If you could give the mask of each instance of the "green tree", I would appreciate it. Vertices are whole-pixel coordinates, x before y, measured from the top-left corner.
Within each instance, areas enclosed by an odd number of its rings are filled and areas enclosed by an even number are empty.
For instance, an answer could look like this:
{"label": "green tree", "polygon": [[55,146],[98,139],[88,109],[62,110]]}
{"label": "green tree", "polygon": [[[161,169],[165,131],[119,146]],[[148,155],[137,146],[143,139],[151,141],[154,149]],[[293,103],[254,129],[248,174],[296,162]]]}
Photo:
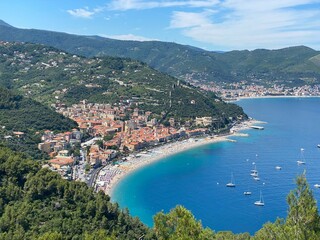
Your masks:
{"label": "green tree", "polygon": [[185,240],[210,239],[214,239],[214,232],[208,229],[203,229],[201,222],[196,220],[190,211],[181,206],[177,206],[177,207],[173,209],[167,214],[164,214],[162,211],[154,216],[154,228],[156,236],[159,240]]}
{"label": "green tree", "polygon": [[108,134],[104,136],[103,139],[105,141],[109,141],[113,139],[114,138],[114,134]]}
{"label": "green tree", "polygon": [[89,172],[91,168],[90,164],[86,163],[85,168],[85,172]]}
{"label": "green tree", "polygon": [[286,222],[286,225],[291,227],[293,230],[295,239],[312,239],[311,237],[315,236],[315,233],[319,232],[320,228],[320,221],[317,204],[312,192],[307,182],[305,175],[303,174],[296,179],[297,188],[291,191],[287,197],[287,201],[289,205],[289,210]]}
{"label": "green tree", "polygon": [[110,237],[105,230],[100,229],[100,230],[95,231],[92,233],[85,233],[84,240],[116,240],[116,237],[114,236]]}
{"label": "green tree", "polygon": [[294,239],[292,235],[291,237],[290,229],[286,228],[284,224],[285,220],[283,219],[278,219],[273,223],[269,222],[265,224],[264,225],[255,235],[254,238],[256,240],[275,239]]}
{"label": "green tree", "polygon": [[62,240],[63,238],[61,233],[55,232],[48,232],[44,234],[37,239],[39,240]]}
{"label": "green tree", "polygon": [[103,145],[103,140],[97,140],[95,143],[98,145],[101,150],[104,146]]}

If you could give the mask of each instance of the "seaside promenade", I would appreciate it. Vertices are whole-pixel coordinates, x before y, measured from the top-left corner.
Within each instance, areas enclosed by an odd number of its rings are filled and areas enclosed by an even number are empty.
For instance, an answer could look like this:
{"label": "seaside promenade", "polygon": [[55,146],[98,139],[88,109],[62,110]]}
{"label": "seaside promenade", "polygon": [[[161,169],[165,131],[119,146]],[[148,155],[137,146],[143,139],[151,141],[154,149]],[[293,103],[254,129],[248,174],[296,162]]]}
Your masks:
{"label": "seaside promenade", "polygon": [[102,190],[106,194],[112,197],[112,193],[118,183],[126,176],[136,170],[147,165],[164,158],[169,156],[189,149],[198,147],[202,145],[215,143],[223,141],[235,141],[228,138],[228,137],[233,136],[249,136],[246,134],[240,133],[239,131],[247,129],[251,126],[255,124],[260,124],[265,122],[253,120],[249,120],[239,124],[235,126],[231,129],[230,134],[222,136],[214,136],[199,138],[191,138],[186,140],[169,143],[156,147],[151,150],[146,151],[129,156],[126,161],[120,162],[114,165],[108,165],[101,169],[96,179],[95,186],[95,190]]}

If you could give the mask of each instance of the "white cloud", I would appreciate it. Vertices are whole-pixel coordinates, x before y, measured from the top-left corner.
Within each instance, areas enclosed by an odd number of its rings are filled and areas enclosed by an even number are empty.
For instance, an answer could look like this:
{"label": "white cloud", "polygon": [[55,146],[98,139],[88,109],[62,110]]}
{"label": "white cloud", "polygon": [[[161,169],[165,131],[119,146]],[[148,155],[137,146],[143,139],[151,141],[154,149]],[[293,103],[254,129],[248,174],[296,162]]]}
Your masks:
{"label": "white cloud", "polygon": [[75,17],[84,18],[90,18],[97,13],[103,11],[103,8],[96,8],[91,11],[87,8],[78,8],[80,9],[68,10],[66,11],[71,15]]}
{"label": "white cloud", "polygon": [[[180,29],[184,35],[189,37],[197,41],[211,44],[215,46],[230,49],[242,49],[247,48],[251,49],[258,48],[276,48],[294,45],[320,46],[320,1],[308,0],[270,0],[266,1],[262,0],[227,0],[222,2],[211,11],[204,10],[200,13],[190,12],[173,12],[170,24],[170,28]],[[319,4],[312,8],[310,4]],[[309,3],[309,7],[305,6]]]}
{"label": "white cloud", "polygon": [[182,0],[170,1],[166,0],[158,1],[136,0],[112,0],[112,2],[108,5],[109,9],[114,10],[119,10],[123,11],[135,9],[135,10],[148,9],[155,8],[176,7],[191,7],[195,8],[208,7],[212,7],[220,2],[218,1],[220,0]]}
{"label": "white cloud", "polygon": [[[110,0],[110,3],[100,8],[92,9],[84,8],[68,10],[68,13],[76,17],[87,18],[91,18],[96,14],[102,11],[122,11],[152,9],[163,8],[174,8],[171,17],[169,27],[169,31],[180,31],[183,35],[200,43],[204,43],[212,46],[217,49],[226,50],[234,49],[277,48],[293,45],[306,45],[316,48],[320,48],[320,0],[175,0],[171,1],[167,0]],[[124,40],[148,41],[154,40],[131,34],[122,35],[108,36],[109,37]],[[110,16],[106,16],[105,19],[110,21]]]}
{"label": "white cloud", "polygon": [[192,27],[203,26],[207,25],[211,23],[209,18],[208,18],[211,14],[207,12],[200,13],[184,12],[174,12],[173,15],[172,20],[171,18],[170,28],[187,28]]}
{"label": "white cloud", "polygon": [[100,36],[113,39],[121,40],[125,40],[142,41],[159,41],[156,39],[152,39],[141,36],[134,35],[132,34],[116,35],[110,35],[100,34]]}

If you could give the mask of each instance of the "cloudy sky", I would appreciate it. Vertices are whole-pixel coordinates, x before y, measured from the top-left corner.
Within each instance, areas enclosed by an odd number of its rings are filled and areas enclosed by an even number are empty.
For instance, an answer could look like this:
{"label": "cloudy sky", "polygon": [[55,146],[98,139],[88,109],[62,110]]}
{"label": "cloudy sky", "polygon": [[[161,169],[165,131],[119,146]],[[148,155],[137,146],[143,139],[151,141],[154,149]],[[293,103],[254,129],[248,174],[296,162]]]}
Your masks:
{"label": "cloudy sky", "polygon": [[0,0],[0,19],[16,27],[42,29],[85,35],[98,35],[116,39],[146,41],[151,40],[156,40],[186,44],[210,50],[237,50],[262,48],[275,49],[291,46],[305,45],[320,51],[320,0],[176,0],[172,1],[164,0],[57,0],[50,1],[45,0]]}

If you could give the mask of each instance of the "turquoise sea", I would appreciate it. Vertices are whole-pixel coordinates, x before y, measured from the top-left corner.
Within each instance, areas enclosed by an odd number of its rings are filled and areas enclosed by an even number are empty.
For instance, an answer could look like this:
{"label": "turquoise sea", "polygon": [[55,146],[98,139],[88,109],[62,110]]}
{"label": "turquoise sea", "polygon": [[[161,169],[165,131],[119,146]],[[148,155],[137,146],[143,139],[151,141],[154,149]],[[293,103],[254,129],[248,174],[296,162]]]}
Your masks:
{"label": "turquoise sea", "polygon": [[[268,221],[275,221],[277,217],[285,217],[288,209],[286,198],[291,189],[295,188],[295,178],[305,170],[309,184],[313,190],[315,198],[320,202],[320,189],[315,189],[313,185],[320,182],[320,148],[316,148],[320,141],[320,98],[267,98],[263,99],[249,99],[238,101],[248,115],[258,120],[268,122],[264,126],[266,130],[247,130],[249,137],[232,137],[238,142],[224,142],[202,146],[166,158],[136,171],[122,180],[117,186],[113,193],[112,200],[118,202],[121,207],[127,207],[133,216],[137,216],[147,225],[152,226],[152,216],[163,209],[166,213],[180,203],[193,212],[196,218],[201,220],[204,226],[208,226],[215,231],[230,230],[235,233],[246,232],[253,234],[258,230]],[[249,173],[254,166],[253,161],[259,171],[260,181],[253,180]],[[258,201],[261,189],[265,203],[264,207],[255,206],[253,202]],[[303,152],[307,165],[297,165],[301,152],[301,148],[305,149]],[[236,188],[227,188],[226,183],[230,182],[232,172],[236,183]],[[246,196],[242,193],[248,190],[252,191],[252,196]],[[275,170],[276,165],[282,166],[282,170]]]}

